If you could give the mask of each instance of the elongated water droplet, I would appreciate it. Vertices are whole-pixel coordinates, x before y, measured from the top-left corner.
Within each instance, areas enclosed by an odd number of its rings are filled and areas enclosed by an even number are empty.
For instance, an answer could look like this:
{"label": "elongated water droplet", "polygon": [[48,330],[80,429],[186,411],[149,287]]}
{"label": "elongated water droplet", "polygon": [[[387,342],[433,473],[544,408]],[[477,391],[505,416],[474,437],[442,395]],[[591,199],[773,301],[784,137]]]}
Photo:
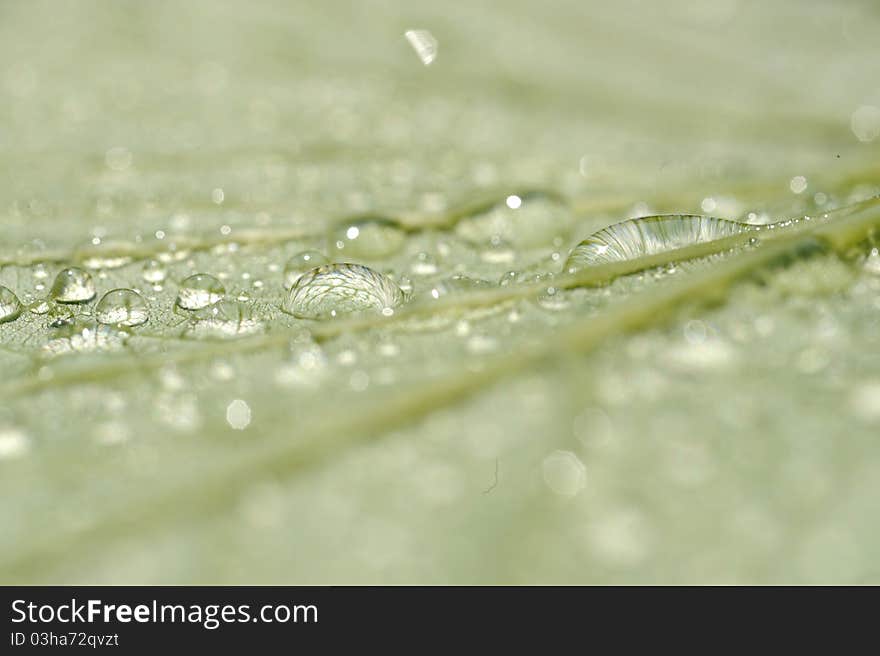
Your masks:
{"label": "elongated water droplet", "polygon": [[330,252],[340,257],[364,259],[380,259],[398,252],[402,247],[406,238],[406,234],[397,222],[383,217],[363,217],[343,222],[335,228],[330,237]]}
{"label": "elongated water droplet", "polygon": [[315,250],[306,250],[292,256],[287,262],[284,269],[284,288],[288,290],[292,287],[302,274],[309,270],[321,265],[328,264],[330,260],[322,253]]}
{"label": "elongated water droplet", "polygon": [[218,302],[225,294],[225,287],[217,278],[209,274],[200,273],[190,276],[182,281],[178,293],[176,304],[180,307],[187,310],[198,310]]}
{"label": "elongated water droplet", "polygon": [[420,295],[428,300],[437,299],[452,294],[461,293],[483,289],[489,289],[495,286],[491,282],[484,280],[471,278],[464,275],[457,274],[442,281],[436,283],[425,293]]}
{"label": "elongated water droplet", "polygon": [[402,291],[392,279],[363,265],[345,263],[320,266],[309,271],[299,278],[290,291],[281,310],[300,318],[313,319],[331,318],[346,313],[372,310],[382,313],[386,313],[404,302],[405,298]]}
{"label": "elongated water droplet", "polygon": [[574,272],[585,267],[623,261],[665,252],[696,244],[708,242],[754,230],[755,226],[731,220],[695,215],[663,215],[626,220],[597,231],[574,248],[564,266],[563,271]]}
{"label": "elongated water droplet", "polygon": [[192,331],[199,334],[226,337],[259,332],[264,329],[264,325],[254,311],[254,306],[248,303],[232,300],[223,299],[212,305],[200,309],[194,312],[193,317],[198,321],[192,326]]}
{"label": "elongated water droplet", "polygon": [[20,315],[22,307],[18,298],[11,290],[4,286],[0,286],[0,323],[10,322],[18,318]]}
{"label": "elongated water droplet", "polygon": [[142,277],[144,281],[154,284],[160,283],[165,280],[167,273],[165,265],[157,260],[148,260],[143,266],[142,273]]}
{"label": "elongated water droplet", "polygon": [[117,325],[130,327],[144,324],[148,319],[148,310],[146,302],[140,294],[130,289],[116,289],[106,293],[97,304],[95,317],[99,323],[110,325]]}
{"label": "elongated water droplet", "polygon": [[569,208],[557,198],[541,192],[531,192],[520,195],[511,195],[486,210],[462,219],[456,226],[455,231],[461,237],[475,244],[485,245],[495,243],[507,243],[516,248],[533,248],[550,244],[559,237],[567,237],[573,225],[573,215]]}
{"label": "elongated water droplet", "polygon": [[59,303],[83,303],[92,299],[96,294],[96,289],[91,275],[82,269],[75,267],[70,267],[62,270],[56,277],[50,292],[50,296]]}
{"label": "elongated water droplet", "polygon": [[74,255],[75,259],[80,260],[87,269],[113,269],[121,267],[131,262],[132,258],[124,252],[130,247],[123,242],[108,240],[94,240],[76,251]]}

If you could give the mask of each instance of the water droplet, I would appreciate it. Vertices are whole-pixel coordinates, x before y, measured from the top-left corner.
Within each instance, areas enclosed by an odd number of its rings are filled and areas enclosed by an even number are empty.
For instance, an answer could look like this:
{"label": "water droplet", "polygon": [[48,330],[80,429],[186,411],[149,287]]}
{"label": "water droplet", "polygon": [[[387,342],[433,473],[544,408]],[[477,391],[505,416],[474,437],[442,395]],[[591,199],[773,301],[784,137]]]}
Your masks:
{"label": "water droplet", "polygon": [[50,308],[50,304],[44,299],[40,299],[33,302],[28,306],[28,310],[32,313],[36,315],[43,315],[49,312]]}
{"label": "water droplet", "polygon": [[392,279],[367,267],[356,264],[333,264],[316,267],[300,277],[291,289],[282,307],[283,311],[298,317],[308,319],[320,319],[334,317],[341,314],[360,311],[373,310],[380,312],[386,308],[395,308],[405,301],[402,291]]}
{"label": "water droplet", "polygon": [[432,286],[426,295],[428,299],[438,299],[447,295],[478,290],[479,289],[488,289],[493,287],[492,283],[488,281],[480,279],[476,279],[463,275],[457,274]]}
{"label": "water droplet", "polygon": [[627,220],[597,231],[574,248],[564,266],[563,271],[574,272],[585,267],[623,261],[665,252],[692,245],[712,241],[756,229],[748,224],[730,220],[694,215],[664,215]]}
{"label": "water droplet", "polygon": [[330,252],[350,258],[367,259],[380,259],[398,252],[405,242],[406,234],[396,221],[380,217],[365,217],[343,222],[334,229],[330,236]]}
{"label": "water droplet", "polygon": [[10,459],[24,455],[30,449],[30,441],[26,434],[17,429],[9,428],[2,428],[0,431],[0,460]]}
{"label": "water droplet", "polygon": [[140,294],[130,289],[116,289],[106,293],[97,304],[95,317],[100,324],[117,325],[131,327],[143,324],[148,320],[148,310],[146,302]]}
{"label": "water droplet", "polygon": [[59,303],[82,303],[91,300],[96,294],[96,289],[92,277],[88,272],[76,267],[70,267],[62,270],[56,277],[50,291],[50,296]]}
{"label": "water droplet", "polygon": [[286,263],[283,274],[284,278],[283,286],[287,291],[291,288],[303,273],[316,267],[322,265],[330,263],[328,259],[322,252],[314,250],[306,250],[293,255]]}
{"label": "water droplet", "polygon": [[851,116],[851,130],[860,142],[870,142],[876,139],[880,134],[880,108],[869,105],[864,105],[857,108]]}
{"label": "water droplet", "polygon": [[431,253],[425,252],[419,252],[413,261],[410,266],[410,270],[414,275],[423,276],[427,276],[436,274],[438,270],[438,266],[436,258]]}
{"label": "water droplet", "polygon": [[583,464],[575,454],[569,451],[558,450],[553,452],[544,459],[542,467],[544,482],[553,492],[561,496],[571,497],[577,495],[586,485],[586,470]]}
{"label": "water droplet", "polygon": [[84,267],[94,270],[119,268],[131,262],[132,258],[124,252],[130,247],[123,242],[94,238],[74,253],[75,259],[81,261]]}
{"label": "water droplet", "polygon": [[0,285],[0,323],[10,322],[18,318],[20,315],[22,307],[20,302],[16,295],[11,290],[4,286]]}
{"label": "water droplet", "polygon": [[806,190],[808,185],[806,178],[803,176],[796,176],[791,179],[789,187],[794,194],[799,194]]}
{"label": "water droplet", "polygon": [[428,30],[420,29],[408,30],[404,33],[405,37],[415,51],[422,63],[427,67],[434,62],[437,56],[438,48],[438,43],[436,39]]}
{"label": "water droplet", "polygon": [[251,422],[251,407],[243,400],[239,399],[235,399],[227,406],[226,413],[226,420],[230,427],[236,430],[244,430]]}
{"label": "water droplet", "polygon": [[166,279],[167,271],[165,265],[157,260],[149,260],[143,265],[142,272],[142,277],[144,281],[154,284],[162,283]]}
{"label": "water droplet", "polygon": [[222,283],[215,277],[209,274],[200,273],[190,276],[181,282],[176,302],[179,307],[188,310],[198,310],[214,304],[223,298],[226,290]]}
{"label": "water droplet", "polygon": [[455,230],[459,236],[475,244],[485,245],[498,238],[517,248],[531,248],[552,244],[555,238],[568,236],[573,224],[573,215],[566,205],[550,195],[538,192],[510,196],[486,210],[465,218],[456,225]]}
{"label": "water droplet", "polygon": [[253,305],[243,302],[223,299],[213,304],[197,310],[191,315],[198,321],[193,327],[194,332],[207,333],[221,337],[226,337],[259,332],[263,329],[264,325],[254,313]]}

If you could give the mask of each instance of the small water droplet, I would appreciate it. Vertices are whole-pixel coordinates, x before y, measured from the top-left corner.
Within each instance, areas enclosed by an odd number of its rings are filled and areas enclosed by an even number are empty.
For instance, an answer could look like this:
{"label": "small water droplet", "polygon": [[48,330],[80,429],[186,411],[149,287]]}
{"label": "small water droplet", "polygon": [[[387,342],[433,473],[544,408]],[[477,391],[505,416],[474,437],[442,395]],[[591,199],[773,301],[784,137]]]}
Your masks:
{"label": "small water droplet", "polygon": [[243,400],[239,399],[235,399],[227,406],[226,413],[226,420],[230,427],[236,430],[244,430],[251,422],[251,407]]}
{"label": "small water droplet", "polygon": [[217,278],[209,274],[200,273],[190,276],[181,282],[176,302],[179,307],[188,310],[198,310],[214,304],[221,300],[225,293],[225,287]]}
{"label": "small water droplet", "polygon": [[0,323],[10,322],[18,318],[21,312],[22,306],[17,296],[11,290],[4,286],[0,285]]}
{"label": "small water droplet", "polygon": [[106,293],[96,305],[95,316],[99,323],[110,325],[117,325],[131,327],[143,324],[148,320],[148,310],[146,302],[140,294],[130,289],[115,289]]}
{"label": "small water droplet", "polygon": [[372,259],[380,259],[391,255],[399,251],[405,242],[406,234],[397,222],[383,217],[363,217],[342,222],[334,230],[330,236],[330,252],[339,255],[343,255],[347,258]]}
{"label": "small water droplet", "polygon": [[160,283],[164,281],[167,275],[167,271],[165,265],[157,260],[149,260],[143,265],[142,272],[142,277],[144,281],[154,284]]}
{"label": "small water droplet", "polygon": [[422,63],[427,67],[434,62],[437,56],[438,48],[438,43],[436,39],[428,30],[419,29],[407,30],[404,34],[405,37],[415,51]]}
{"label": "small water droplet", "polygon": [[82,269],[75,267],[70,267],[62,270],[56,277],[50,291],[50,296],[59,303],[83,303],[91,300],[96,294],[96,289],[91,275]]}
{"label": "small water droplet", "polygon": [[427,276],[436,274],[438,270],[438,264],[435,256],[427,252],[419,252],[414,259],[410,266],[410,270],[414,275],[423,276]]}
{"label": "small water droplet", "polygon": [[328,258],[321,252],[314,250],[306,250],[293,255],[286,263],[283,274],[284,279],[283,286],[287,291],[292,287],[302,274],[320,265],[329,264]]}
{"label": "small water droplet", "polygon": [[736,221],[695,215],[664,215],[627,220],[610,226],[596,232],[574,247],[562,270],[572,273],[585,267],[623,261],[665,252],[692,245],[716,240],[754,230],[754,226]]}
{"label": "small water droplet", "polygon": [[49,312],[50,306],[48,302],[44,299],[40,299],[33,302],[28,306],[28,310],[33,314],[38,315],[43,315]]}
{"label": "small water droplet", "polygon": [[556,495],[571,497],[576,495],[586,486],[586,468],[577,456],[569,451],[558,450],[553,452],[544,459],[542,466],[544,482]]}
{"label": "small water droplet", "polygon": [[386,308],[393,308],[402,304],[405,300],[403,292],[392,279],[365,266],[356,264],[331,264],[317,267],[303,274],[292,287],[282,306],[284,312],[306,319],[325,319],[352,312],[372,310],[380,312]]}

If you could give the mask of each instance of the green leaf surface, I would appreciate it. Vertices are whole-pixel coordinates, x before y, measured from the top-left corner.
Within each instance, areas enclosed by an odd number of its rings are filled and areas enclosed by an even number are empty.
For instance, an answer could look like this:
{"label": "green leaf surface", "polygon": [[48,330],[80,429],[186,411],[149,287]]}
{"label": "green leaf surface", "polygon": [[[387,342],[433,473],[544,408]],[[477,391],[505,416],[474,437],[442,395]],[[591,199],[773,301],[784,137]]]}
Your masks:
{"label": "green leaf surface", "polygon": [[[8,583],[341,583],[878,582],[880,496],[880,90],[877,79],[879,12],[874,2],[652,3],[516,2],[486,3],[102,3],[4,2],[0,15],[0,280],[24,305],[19,316],[0,325],[0,581]],[[561,273],[570,249],[594,231],[627,218],[665,213],[704,214],[777,227],[634,260]],[[390,311],[307,321],[285,312],[285,266],[307,249],[384,273],[404,289],[408,301]],[[119,287],[140,292],[150,320],[130,327],[99,324],[97,302]],[[97,294],[85,304],[58,304],[48,297],[57,272],[74,265],[90,272]],[[197,272],[217,277],[225,291],[221,305],[190,312],[175,303],[183,282]],[[403,35],[409,29],[429,29],[439,44],[436,60],[424,67]]]}

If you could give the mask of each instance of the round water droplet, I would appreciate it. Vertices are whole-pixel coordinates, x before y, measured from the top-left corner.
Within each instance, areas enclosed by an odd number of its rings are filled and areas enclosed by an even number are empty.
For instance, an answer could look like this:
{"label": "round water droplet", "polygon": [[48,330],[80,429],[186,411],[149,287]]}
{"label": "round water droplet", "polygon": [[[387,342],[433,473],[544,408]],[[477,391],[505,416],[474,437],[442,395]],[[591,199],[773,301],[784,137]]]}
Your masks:
{"label": "round water droplet", "polygon": [[18,318],[20,315],[22,307],[20,302],[16,295],[11,290],[4,286],[0,286],[0,323],[10,322]]}
{"label": "round water droplet", "polygon": [[95,314],[97,321],[103,324],[125,326],[130,327],[144,324],[148,319],[148,310],[146,302],[140,294],[130,289],[116,289],[106,293],[97,304]]}
{"label": "round water droplet", "polygon": [[406,234],[397,222],[389,219],[378,217],[365,217],[346,221],[337,226],[330,236],[330,252],[346,258],[378,259],[386,257],[400,251],[406,239]]}
{"label": "round water droplet", "polygon": [[321,265],[328,264],[330,260],[322,253],[315,250],[306,250],[292,256],[286,263],[283,274],[284,278],[284,287],[287,291],[292,287],[302,274],[309,270]]}
{"label": "round water droplet", "polygon": [[320,266],[309,271],[299,278],[290,291],[282,307],[283,311],[298,317],[308,319],[325,319],[352,312],[373,310],[380,313],[384,310],[394,308],[402,304],[405,299],[403,292],[392,279],[367,267],[356,264],[334,264]]}
{"label": "round water droplet", "polygon": [[563,271],[574,272],[589,266],[618,262],[661,253],[696,244],[703,243],[755,230],[755,226],[731,220],[695,215],[663,215],[626,220],[597,231],[574,248],[564,266]]}
{"label": "round water droplet", "polygon": [[83,303],[92,299],[96,294],[96,289],[91,275],[82,269],[75,267],[70,267],[62,270],[56,277],[50,291],[50,296],[59,303]]}
{"label": "round water droplet", "polygon": [[491,244],[493,239],[502,241],[515,248],[531,248],[552,244],[555,238],[568,236],[574,221],[572,212],[564,203],[548,194],[537,192],[508,196],[485,211],[462,219],[456,226],[455,231],[461,237],[475,244]]}
{"label": "round water droplet", "polygon": [[144,281],[155,284],[163,282],[166,278],[167,272],[165,265],[157,260],[149,260],[144,265],[142,269],[142,277]]}
{"label": "round water droplet", "polygon": [[222,283],[215,277],[209,274],[200,273],[188,277],[181,283],[176,301],[179,307],[188,310],[198,310],[214,304],[223,298],[226,290]]}

